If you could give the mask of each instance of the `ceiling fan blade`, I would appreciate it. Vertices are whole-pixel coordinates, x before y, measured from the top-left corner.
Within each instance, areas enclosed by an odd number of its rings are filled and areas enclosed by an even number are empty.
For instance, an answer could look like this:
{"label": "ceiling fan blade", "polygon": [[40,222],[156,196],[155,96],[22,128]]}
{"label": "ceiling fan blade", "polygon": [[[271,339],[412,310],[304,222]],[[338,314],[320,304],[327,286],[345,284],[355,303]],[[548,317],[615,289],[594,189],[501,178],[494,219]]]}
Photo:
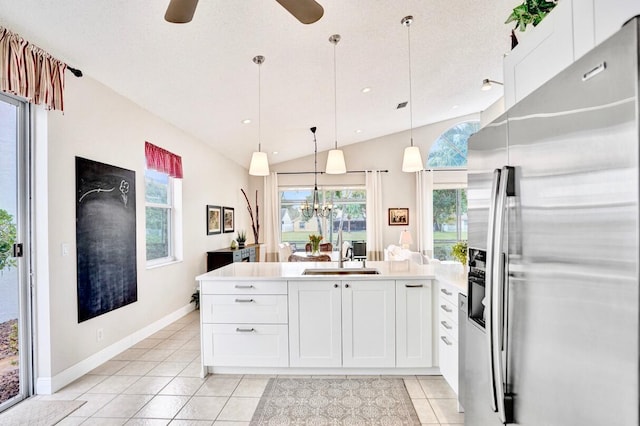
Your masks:
{"label": "ceiling fan blade", "polygon": [[191,21],[194,15],[198,1],[199,0],[170,0],[169,5],[165,14],[165,20],[172,23],[187,23]]}
{"label": "ceiling fan blade", "polygon": [[314,0],[275,0],[303,24],[310,24],[319,20],[323,15],[324,11],[323,7]]}

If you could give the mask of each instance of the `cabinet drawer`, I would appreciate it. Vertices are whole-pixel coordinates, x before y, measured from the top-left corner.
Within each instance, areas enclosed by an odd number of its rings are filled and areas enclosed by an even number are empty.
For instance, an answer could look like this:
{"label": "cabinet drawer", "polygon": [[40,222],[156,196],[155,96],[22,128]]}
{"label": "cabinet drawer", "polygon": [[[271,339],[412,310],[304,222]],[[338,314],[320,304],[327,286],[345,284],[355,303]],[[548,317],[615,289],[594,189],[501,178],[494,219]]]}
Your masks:
{"label": "cabinet drawer", "polygon": [[439,319],[439,327],[441,331],[451,336],[453,339],[458,340],[458,324],[451,321],[451,319],[445,316],[441,316]]}
{"label": "cabinet drawer", "polygon": [[438,318],[448,318],[448,322],[457,323],[457,305],[450,302],[444,298],[440,297],[438,301]]}
{"label": "cabinet drawer", "polygon": [[440,298],[443,298],[454,305],[458,305],[457,304],[458,291],[451,286],[446,284],[439,280],[439,288],[438,293]]}
{"label": "cabinet drawer", "polygon": [[202,324],[203,364],[207,366],[240,366],[263,367],[288,367],[288,325],[242,324]]}
{"label": "cabinet drawer", "polygon": [[210,281],[203,281],[201,284],[201,293],[206,294],[287,294],[287,281],[281,281],[246,280],[240,281],[218,281],[212,280]]}
{"label": "cabinet drawer", "polygon": [[287,323],[288,315],[286,295],[262,295],[258,294],[250,295],[207,295],[203,295],[201,306],[202,321],[205,323],[267,323],[278,324]]}
{"label": "cabinet drawer", "polygon": [[439,361],[441,373],[457,395],[458,391],[458,341],[440,327],[439,330]]}

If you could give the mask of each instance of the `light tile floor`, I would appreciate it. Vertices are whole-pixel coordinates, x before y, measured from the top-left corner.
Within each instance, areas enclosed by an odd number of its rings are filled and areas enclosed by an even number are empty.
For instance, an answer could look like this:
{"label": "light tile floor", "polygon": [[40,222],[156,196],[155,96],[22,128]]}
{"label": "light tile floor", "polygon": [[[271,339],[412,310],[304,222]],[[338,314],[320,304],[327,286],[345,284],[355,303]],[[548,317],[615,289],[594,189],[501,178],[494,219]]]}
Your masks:
{"label": "light tile floor", "polygon": [[[88,401],[58,425],[183,425],[244,426],[249,424],[270,376],[246,375],[210,375],[204,379],[199,378],[200,364],[199,317],[197,312],[192,312],[105,363],[53,395],[35,396],[39,399],[75,399]],[[460,425],[464,423],[464,415],[457,412],[455,395],[442,376],[404,376],[405,383],[422,425]]]}

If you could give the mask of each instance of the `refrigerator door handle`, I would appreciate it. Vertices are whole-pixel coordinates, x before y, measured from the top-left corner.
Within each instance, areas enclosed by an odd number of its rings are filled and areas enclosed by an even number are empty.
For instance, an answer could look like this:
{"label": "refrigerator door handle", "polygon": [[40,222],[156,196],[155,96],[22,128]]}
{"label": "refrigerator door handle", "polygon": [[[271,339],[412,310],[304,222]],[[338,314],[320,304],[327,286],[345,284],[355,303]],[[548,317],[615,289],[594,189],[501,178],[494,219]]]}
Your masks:
{"label": "refrigerator door handle", "polygon": [[494,247],[496,227],[496,216],[501,170],[496,168],[493,173],[490,199],[488,223],[485,277],[485,321],[486,343],[488,351],[490,396],[491,407],[494,412],[497,411],[497,392],[495,378],[495,361],[493,339],[494,326],[492,326],[493,316],[493,285]]}
{"label": "refrigerator door handle", "polygon": [[504,333],[505,303],[504,293],[505,287],[505,256],[503,252],[504,230],[504,215],[506,208],[506,199],[508,195],[513,195],[514,168],[506,166],[502,169],[496,206],[494,242],[492,262],[492,276],[493,280],[492,293],[492,350],[494,358],[494,374],[493,379],[496,389],[496,395],[497,411],[501,421],[507,424],[507,416],[505,408],[505,391],[504,360],[502,354]]}

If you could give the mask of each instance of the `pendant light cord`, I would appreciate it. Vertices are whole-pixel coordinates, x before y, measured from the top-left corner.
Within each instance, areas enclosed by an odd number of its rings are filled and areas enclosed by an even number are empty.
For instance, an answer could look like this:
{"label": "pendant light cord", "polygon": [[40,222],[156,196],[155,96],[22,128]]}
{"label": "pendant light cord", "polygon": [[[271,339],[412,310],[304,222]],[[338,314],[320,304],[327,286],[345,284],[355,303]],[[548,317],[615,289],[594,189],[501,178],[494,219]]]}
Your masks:
{"label": "pendant light cord", "polygon": [[409,71],[409,100],[410,122],[410,132],[411,146],[413,146],[413,123],[412,118],[413,120],[412,113],[412,83],[411,60],[411,44],[410,27],[411,21],[408,21],[406,25],[407,26],[408,42],[408,49]]}
{"label": "pendant light cord", "polygon": [[335,149],[338,150],[337,141],[337,85],[337,69],[336,52],[337,40],[334,44],[334,81],[334,129],[335,145]]}
{"label": "pendant light cord", "polygon": [[259,64],[258,65],[258,72],[259,76],[258,80],[259,84],[258,105],[258,135],[259,147],[258,151],[261,152],[261,67],[262,63],[261,63]]}

